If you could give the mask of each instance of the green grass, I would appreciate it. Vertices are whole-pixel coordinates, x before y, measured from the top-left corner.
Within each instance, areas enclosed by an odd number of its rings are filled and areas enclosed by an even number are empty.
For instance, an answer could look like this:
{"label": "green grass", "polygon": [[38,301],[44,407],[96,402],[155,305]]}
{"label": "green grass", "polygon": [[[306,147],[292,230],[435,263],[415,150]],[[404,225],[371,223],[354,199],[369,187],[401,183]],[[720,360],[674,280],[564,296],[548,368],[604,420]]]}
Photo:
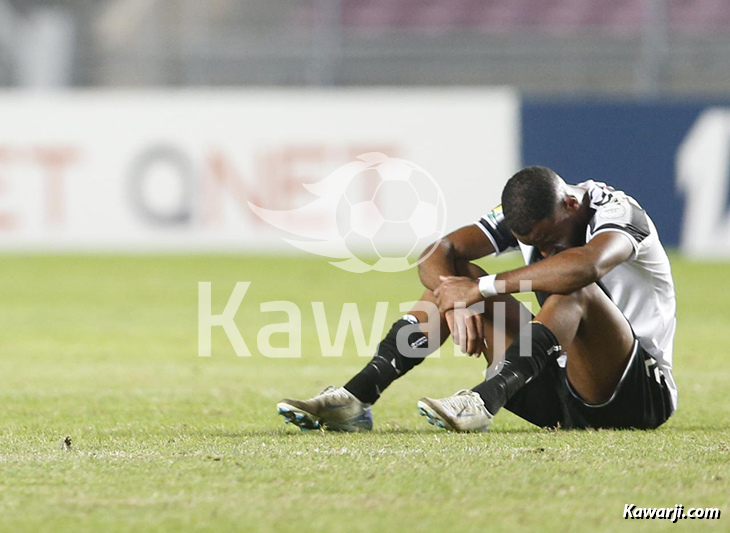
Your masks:
{"label": "green grass", "polygon": [[[316,259],[230,256],[164,257],[2,256],[0,268],[0,529],[11,531],[259,530],[264,531],[623,530],[730,529],[730,368],[726,334],[730,329],[727,264],[699,264],[673,258],[679,301],[679,325],[675,348],[675,375],[681,393],[678,413],[658,431],[544,431],[503,411],[487,435],[454,435],[435,430],[416,414],[415,402],[421,395],[447,395],[479,381],[483,361],[453,356],[450,340],[439,359],[428,360],[405,379],[395,384],[374,408],[376,431],[363,436],[301,431],[283,425],[275,414],[275,401],[286,395],[308,397],[330,383],[341,384],[367,361],[350,348],[341,359],[320,357],[310,301],[324,301],[332,336],[342,303],[357,302],[364,318],[372,317],[377,299],[390,301],[387,324],[399,316],[397,303],[416,299],[421,292],[415,273],[352,275]],[[237,280],[253,282],[235,319],[253,357],[237,358],[220,327],[213,333],[213,357],[197,358],[197,281],[213,281],[213,310],[220,313]],[[301,305],[303,329],[303,359],[269,359],[256,352],[256,334],[263,325],[283,320],[283,313],[260,313],[260,302],[289,299]],[[626,521],[621,518],[625,502],[646,506],[720,507],[724,515],[719,521]]]}

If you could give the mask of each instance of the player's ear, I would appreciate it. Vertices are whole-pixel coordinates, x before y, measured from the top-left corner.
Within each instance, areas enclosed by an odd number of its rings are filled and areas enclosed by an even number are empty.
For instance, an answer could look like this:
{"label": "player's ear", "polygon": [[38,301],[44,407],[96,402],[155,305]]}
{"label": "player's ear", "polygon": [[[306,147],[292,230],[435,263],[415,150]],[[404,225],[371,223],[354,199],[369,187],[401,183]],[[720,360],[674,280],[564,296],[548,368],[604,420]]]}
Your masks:
{"label": "player's ear", "polygon": [[565,196],[564,203],[567,212],[572,213],[577,212],[581,205],[578,199],[573,195],[569,195],[571,194]]}

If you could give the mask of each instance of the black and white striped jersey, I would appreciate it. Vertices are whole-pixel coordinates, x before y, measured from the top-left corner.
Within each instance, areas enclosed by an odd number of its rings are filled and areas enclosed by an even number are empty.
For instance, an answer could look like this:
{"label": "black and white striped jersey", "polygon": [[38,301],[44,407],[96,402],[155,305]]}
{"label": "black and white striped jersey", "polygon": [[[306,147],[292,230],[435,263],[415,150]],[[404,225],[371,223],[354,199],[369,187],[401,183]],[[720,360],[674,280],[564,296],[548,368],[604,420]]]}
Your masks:
{"label": "black and white striped jersey", "polygon": [[[676,302],[674,285],[669,261],[652,220],[636,201],[624,193],[598,182],[588,181],[576,185],[590,194],[590,207],[593,214],[586,229],[586,242],[605,232],[619,232],[630,240],[634,250],[630,259],[616,267],[600,280],[614,302],[628,319],[642,347],[655,358],[672,393],[672,399],[675,409],[677,402],[677,389],[672,376],[673,342],[676,326]],[[520,249],[526,263],[530,264],[542,258],[537,250],[518,241],[507,227],[501,205],[475,222],[492,243],[496,254]]]}

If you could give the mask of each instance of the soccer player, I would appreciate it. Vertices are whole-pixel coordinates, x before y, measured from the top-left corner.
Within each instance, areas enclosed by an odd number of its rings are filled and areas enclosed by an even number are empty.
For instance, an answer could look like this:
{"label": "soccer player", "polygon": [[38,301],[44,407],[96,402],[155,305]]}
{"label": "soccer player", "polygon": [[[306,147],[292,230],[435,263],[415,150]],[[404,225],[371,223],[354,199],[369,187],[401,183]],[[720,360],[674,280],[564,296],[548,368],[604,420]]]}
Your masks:
{"label": "soccer player", "polygon": [[[279,414],[304,429],[321,427],[347,431],[372,429],[371,406],[388,386],[424,360],[419,350],[435,351],[439,344],[428,339],[444,341],[450,332],[463,351],[476,357],[483,353],[492,365],[485,381],[445,399],[421,398],[417,407],[430,423],[452,431],[485,431],[502,407],[540,427],[585,428],[657,428],[677,409],[677,391],[671,372],[676,303],[670,265],[652,220],[634,199],[604,184],[590,181],[570,186],[548,167],[532,166],[516,172],[502,191],[502,204],[472,225],[460,228],[442,239],[433,253],[419,265],[419,275],[426,289],[415,309],[396,322],[380,344],[373,359],[342,388],[331,387],[307,401],[284,399],[277,406]],[[519,249],[527,266],[490,276],[470,260]],[[524,288],[528,281],[541,306],[534,318],[512,294]],[[483,312],[475,313],[461,308],[483,302]],[[406,327],[406,341],[399,350],[398,331]],[[438,305],[438,320],[429,320],[428,309]]]}

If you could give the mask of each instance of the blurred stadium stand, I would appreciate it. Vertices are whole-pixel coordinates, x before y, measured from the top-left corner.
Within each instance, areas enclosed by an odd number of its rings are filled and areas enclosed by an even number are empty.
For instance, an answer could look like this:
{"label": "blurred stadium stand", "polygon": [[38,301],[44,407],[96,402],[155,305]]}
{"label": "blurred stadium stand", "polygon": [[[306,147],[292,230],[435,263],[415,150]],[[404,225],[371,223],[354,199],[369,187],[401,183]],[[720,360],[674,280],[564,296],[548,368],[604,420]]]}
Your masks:
{"label": "blurred stadium stand", "polygon": [[707,95],[730,92],[730,0],[193,0],[0,0],[0,86],[49,87],[79,86],[126,87],[185,86],[298,85],[510,85],[530,94]]}

